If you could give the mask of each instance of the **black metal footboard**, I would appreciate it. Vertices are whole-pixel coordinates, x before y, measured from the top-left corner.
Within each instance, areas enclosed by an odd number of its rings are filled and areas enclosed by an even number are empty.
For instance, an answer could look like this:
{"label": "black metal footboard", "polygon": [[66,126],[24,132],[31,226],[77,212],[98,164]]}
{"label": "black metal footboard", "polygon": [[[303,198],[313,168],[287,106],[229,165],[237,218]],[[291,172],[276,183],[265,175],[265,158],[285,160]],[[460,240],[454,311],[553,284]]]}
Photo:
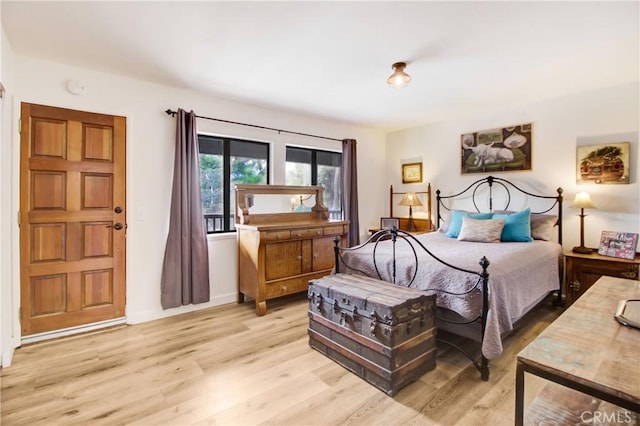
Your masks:
{"label": "black metal footboard", "polygon": [[[480,314],[477,318],[464,322],[454,322],[444,318],[437,317],[442,321],[458,324],[473,324],[479,321],[481,325],[481,335],[480,346],[484,340],[489,307],[489,274],[487,270],[490,263],[486,257],[482,257],[479,262],[481,271],[474,271],[458,267],[443,260],[434,254],[416,238],[411,234],[394,228],[378,231],[371,236],[361,245],[348,248],[339,247],[339,237],[334,238],[335,272],[339,274],[342,263],[352,271],[368,275],[366,271],[360,270],[356,267],[349,265],[342,255],[344,252],[355,251],[373,243],[373,263],[378,279],[396,284],[396,242],[400,239],[408,242],[415,260],[415,267],[410,280],[406,285],[410,287],[416,277],[419,266],[418,257],[416,246],[431,256],[435,260],[448,267],[478,277],[474,285],[462,293],[452,292],[444,289],[432,288],[422,289],[423,291],[431,293],[439,292],[457,296],[464,296],[479,288],[482,295],[482,305]],[[391,249],[392,251],[391,276],[382,276],[376,259],[376,255],[380,242],[388,239],[392,241]],[[480,359],[474,357],[452,342],[438,337],[439,342],[446,344],[461,352],[472,361],[474,365],[481,373],[481,380],[489,380],[489,361],[482,353],[482,346],[480,350]]]}

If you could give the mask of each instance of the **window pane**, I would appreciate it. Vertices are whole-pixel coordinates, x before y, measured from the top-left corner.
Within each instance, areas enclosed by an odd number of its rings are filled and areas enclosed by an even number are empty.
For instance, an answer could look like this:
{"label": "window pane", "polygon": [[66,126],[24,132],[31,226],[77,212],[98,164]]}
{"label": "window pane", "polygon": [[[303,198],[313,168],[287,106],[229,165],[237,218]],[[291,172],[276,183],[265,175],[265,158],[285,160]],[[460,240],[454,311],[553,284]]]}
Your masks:
{"label": "window pane", "polygon": [[342,219],[343,215],[342,212],[341,157],[341,153],[303,148],[286,147],[286,185],[318,185],[323,186],[324,190],[323,199],[325,205],[329,210],[331,219]]}
{"label": "window pane", "polygon": [[265,143],[248,141],[230,140],[230,155],[233,157],[243,157],[257,159],[262,159],[267,160],[269,152],[269,145]]}
{"label": "window pane", "polygon": [[199,157],[202,207],[205,220],[205,227],[207,232],[221,231],[224,229],[223,222],[223,195],[222,191],[223,173],[223,159],[222,155],[205,154],[200,153]]}
{"label": "window pane", "polygon": [[339,153],[323,151],[317,151],[317,161],[318,165],[323,165],[337,167],[341,167],[341,154]]}
{"label": "window pane", "polygon": [[306,163],[311,164],[312,162],[312,150],[302,148],[288,147],[286,149],[286,162]]}
{"label": "window pane", "polygon": [[292,162],[286,161],[286,185],[290,185],[305,186],[311,185],[311,164]]}
{"label": "window pane", "polygon": [[332,219],[342,219],[342,207],[341,202],[342,198],[341,191],[341,168],[339,167],[318,165],[318,180],[317,184],[323,187],[324,189],[323,197],[325,206],[329,209],[330,217]]}
{"label": "window pane", "polygon": [[260,159],[241,157],[231,157],[230,203],[229,207],[230,219],[229,229],[235,229],[235,185],[240,184],[267,184],[267,159]]}
{"label": "window pane", "polygon": [[205,227],[208,233],[232,231],[235,229],[235,184],[268,184],[268,170],[269,144],[265,143],[224,138],[207,135],[198,135],[202,202]]}

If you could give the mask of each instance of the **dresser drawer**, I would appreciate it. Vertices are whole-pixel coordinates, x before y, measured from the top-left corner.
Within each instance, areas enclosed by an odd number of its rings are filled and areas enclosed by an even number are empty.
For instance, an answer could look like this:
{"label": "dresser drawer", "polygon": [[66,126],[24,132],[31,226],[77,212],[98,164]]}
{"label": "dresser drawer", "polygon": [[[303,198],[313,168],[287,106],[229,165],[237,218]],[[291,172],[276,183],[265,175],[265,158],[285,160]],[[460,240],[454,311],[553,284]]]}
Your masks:
{"label": "dresser drawer", "polygon": [[264,232],[264,240],[267,241],[276,241],[287,240],[291,238],[291,231],[287,230],[284,230],[280,231],[268,231]]}
{"label": "dresser drawer", "polygon": [[345,233],[345,231],[342,225],[338,225],[340,226],[335,226],[325,227],[324,230],[324,234],[325,236],[332,235],[341,235]]}
{"label": "dresser drawer", "polygon": [[616,262],[613,257],[611,261],[599,260],[586,260],[582,259],[574,263],[578,273],[586,273],[630,279],[638,280],[638,264],[622,262]]}
{"label": "dresser drawer", "polygon": [[297,229],[292,231],[291,233],[291,237],[294,238],[305,238],[321,236],[323,235],[323,229],[321,228],[308,228],[306,229]]}
{"label": "dresser drawer", "polygon": [[289,279],[272,282],[267,282],[265,286],[266,294],[267,299],[273,298],[299,292],[306,291],[308,287],[308,278],[304,277],[295,278]]}
{"label": "dresser drawer", "polygon": [[616,277],[624,278],[629,279],[638,280],[639,274],[638,265],[620,265],[618,268],[612,269],[610,273],[604,275],[610,275]]}
{"label": "dresser drawer", "polygon": [[269,299],[295,293],[306,291],[308,290],[308,284],[310,280],[318,279],[322,277],[330,274],[330,271],[319,272],[305,275],[293,278],[274,281],[267,281],[265,285],[266,294],[265,298]]}

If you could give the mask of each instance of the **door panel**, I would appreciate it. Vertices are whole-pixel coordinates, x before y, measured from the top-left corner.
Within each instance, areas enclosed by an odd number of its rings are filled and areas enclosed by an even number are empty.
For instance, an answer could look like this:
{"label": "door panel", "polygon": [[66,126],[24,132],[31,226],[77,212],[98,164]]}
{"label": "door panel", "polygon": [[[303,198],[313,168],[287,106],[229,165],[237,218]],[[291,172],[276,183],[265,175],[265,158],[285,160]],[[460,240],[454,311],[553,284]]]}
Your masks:
{"label": "door panel", "polygon": [[[126,120],[121,117],[22,103],[21,148],[20,219],[22,336],[117,318],[124,316],[125,298],[125,219],[126,215],[125,178]],[[116,206],[120,207],[119,213],[114,212]]]}
{"label": "door panel", "polygon": [[265,278],[267,281],[297,275],[301,273],[301,241],[287,241],[285,242],[270,243],[265,245],[265,257],[266,261],[265,270]]}
{"label": "door panel", "polygon": [[335,261],[333,237],[328,237],[324,238],[318,238],[313,240],[313,271],[319,271],[333,268]]}

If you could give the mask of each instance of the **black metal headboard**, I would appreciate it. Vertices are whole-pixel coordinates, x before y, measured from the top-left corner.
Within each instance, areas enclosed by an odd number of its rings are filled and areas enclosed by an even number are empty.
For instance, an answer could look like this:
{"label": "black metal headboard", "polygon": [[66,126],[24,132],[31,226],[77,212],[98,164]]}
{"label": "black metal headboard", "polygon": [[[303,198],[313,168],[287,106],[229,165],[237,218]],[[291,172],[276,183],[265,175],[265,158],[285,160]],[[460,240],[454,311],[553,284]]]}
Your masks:
{"label": "black metal headboard", "polygon": [[532,211],[532,213],[547,213],[557,208],[558,243],[562,245],[562,213],[563,189],[559,186],[556,191],[558,195],[550,195],[548,196],[530,193],[509,181],[498,177],[488,176],[477,180],[461,191],[455,194],[443,196],[438,188],[436,192],[436,219],[437,226],[439,228],[443,219],[441,215],[443,209],[448,211],[452,209],[445,205],[443,201],[446,200],[458,198],[464,195],[470,195],[475,209],[480,212],[477,203],[476,196],[479,190],[488,187],[488,193],[489,211],[493,211],[493,190],[494,185],[498,185],[504,189],[506,193],[506,204],[504,210],[508,209],[511,199],[511,188],[531,197],[549,200],[550,205],[546,210],[536,211]]}

